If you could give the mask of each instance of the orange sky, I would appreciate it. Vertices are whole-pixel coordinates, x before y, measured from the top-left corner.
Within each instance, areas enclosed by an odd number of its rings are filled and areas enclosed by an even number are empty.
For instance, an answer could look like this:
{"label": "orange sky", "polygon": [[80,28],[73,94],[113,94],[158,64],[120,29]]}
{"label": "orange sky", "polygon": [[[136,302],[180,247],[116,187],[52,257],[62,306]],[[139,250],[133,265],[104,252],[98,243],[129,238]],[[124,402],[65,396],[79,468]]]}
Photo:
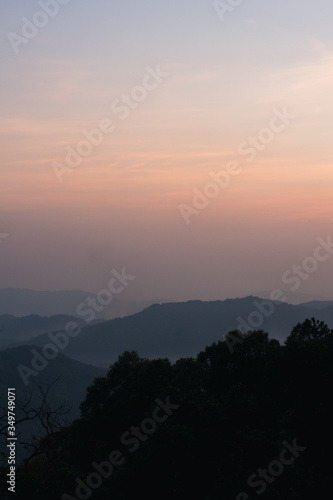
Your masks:
{"label": "orange sky", "polygon": [[[333,46],[330,32],[323,19],[308,11],[303,27],[295,28],[281,16],[288,2],[276,7],[276,19],[266,10],[244,5],[236,11],[227,23],[221,23],[211,6],[194,1],[192,11],[186,10],[188,24],[175,23],[172,40],[166,29],[166,21],[176,7],[172,4],[163,18],[161,11],[153,10],[149,34],[131,19],[123,30],[117,25],[127,17],[121,6],[104,5],[99,14],[92,14],[90,7],[68,6],[16,55],[8,46],[1,51],[3,70],[2,115],[0,119],[1,145],[0,232],[10,235],[0,246],[3,286],[49,289],[81,288],[97,290],[104,285],[106,269],[126,266],[139,277],[129,295],[140,298],[220,298],[279,286],[281,273],[295,262],[303,260],[316,244],[316,237],[330,235],[333,208],[332,195],[333,183],[331,141],[333,66]],[[210,173],[225,171],[229,161],[238,161],[240,172],[201,210],[195,209],[186,224],[179,206],[193,207],[194,189],[202,192],[211,180]],[[78,150],[80,141],[87,140],[82,131],[96,129],[104,119],[112,121],[114,132],[103,134],[102,144],[89,146],[92,151],[86,156],[79,155],[79,165],[62,175],[59,182],[52,166],[56,162],[66,165],[67,148]],[[261,143],[253,161],[239,152],[240,145],[267,131],[276,110],[286,110],[295,117],[266,144]],[[304,293],[331,295],[328,277],[333,262],[322,263],[316,275],[302,284]],[[0,24],[4,34],[19,28],[19,15],[9,8]],[[87,31],[87,40],[76,27],[79,42],[75,43],[71,31],[71,21],[79,18]],[[115,101],[127,107],[126,118],[115,111]],[[94,16],[99,30],[90,26],[89,16]],[[154,80],[152,69],[166,76]],[[109,34],[104,18],[111,13]],[[125,105],[126,94],[131,96],[130,104]],[[57,38],[59,28],[63,35],[62,41]]]}

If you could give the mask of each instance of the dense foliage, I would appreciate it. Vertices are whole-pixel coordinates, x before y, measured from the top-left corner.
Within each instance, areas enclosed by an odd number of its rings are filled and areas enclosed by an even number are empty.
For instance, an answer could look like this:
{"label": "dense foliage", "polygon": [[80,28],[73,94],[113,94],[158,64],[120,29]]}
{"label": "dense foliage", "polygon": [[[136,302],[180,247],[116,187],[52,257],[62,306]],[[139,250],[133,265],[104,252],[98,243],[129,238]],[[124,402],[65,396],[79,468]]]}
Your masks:
{"label": "dense foliage", "polygon": [[[17,476],[17,499],[50,499],[89,498],[97,500],[144,498],[149,499],[190,499],[197,500],[234,499],[241,500],[257,498],[283,500],[331,497],[329,454],[324,452],[331,449],[333,412],[330,400],[333,382],[333,331],[313,318],[295,326],[283,347],[262,331],[249,332],[245,339],[240,332],[232,332],[232,338],[238,337],[232,354],[226,341],[214,343],[194,358],[181,359],[173,364],[167,359],[141,359],[136,352],[124,352],[110,368],[106,377],[96,378],[81,406],[81,418],[54,436],[47,455],[34,460],[26,471],[22,466]],[[295,440],[302,451],[275,476],[270,473],[255,487],[247,482],[250,476],[278,461],[286,442],[292,447]],[[101,483],[99,487],[81,488],[79,498],[76,491],[78,477],[84,484],[91,473],[90,482]]]}

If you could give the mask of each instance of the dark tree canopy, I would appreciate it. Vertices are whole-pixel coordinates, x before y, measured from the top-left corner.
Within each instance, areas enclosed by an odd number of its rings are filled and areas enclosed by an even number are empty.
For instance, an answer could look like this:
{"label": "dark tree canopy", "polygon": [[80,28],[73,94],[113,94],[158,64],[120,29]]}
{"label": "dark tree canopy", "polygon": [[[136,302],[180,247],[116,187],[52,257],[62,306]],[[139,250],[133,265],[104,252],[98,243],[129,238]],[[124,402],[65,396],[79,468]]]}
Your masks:
{"label": "dark tree canopy", "polygon": [[287,345],[297,342],[320,341],[324,341],[332,338],[332,333],[333,333],[323,321],[316,320],[313,316],[311,319],[307,319],[302,323],[298,323],[293,329],[286,342]]}
{"label": "dark tree canopy", "polygon": [[[101,464],[108,460],[112,451],[117,450],[119,465],[115,466],[110,477],[104,478],[98,488],[92,490],[89,498],[96,500],[143,498],[208,500],[257,498],[257,490],[248,484],[248,478],[258,470],[279,459],[286,442],[292,444],[295,440],[305,451],[278,476],[272,476],[260,498],[280,500],[297,500],[309,498],[329,498],[331,494],[330,465],[322,451],[323,446],[330,449],[333,443],[331,398],[333,353],[332,332],[324,323],[311,318],[294,327],[284,346],[261,330],[248,332],[245,336],[234,330],[229,338],[238,338],[231,353],[227,339],[210,345],[195,358],[183,358],[173,363],[166,359],[144,359],[135,352],[124,352],[110,368],[106,376],[95,380],[81,406],[81,418],[55,434],[48,445],[48,455],[40,456],[29,464],[28,476],[23,468],[18,472],[17,481],[21,486],[16,495],[17,500],[29,498],[36,500],[76,498],[77,479],[86,482],[88,476],[96,470],[92,464]],[[52,465],[47,456],[52,456]]]}

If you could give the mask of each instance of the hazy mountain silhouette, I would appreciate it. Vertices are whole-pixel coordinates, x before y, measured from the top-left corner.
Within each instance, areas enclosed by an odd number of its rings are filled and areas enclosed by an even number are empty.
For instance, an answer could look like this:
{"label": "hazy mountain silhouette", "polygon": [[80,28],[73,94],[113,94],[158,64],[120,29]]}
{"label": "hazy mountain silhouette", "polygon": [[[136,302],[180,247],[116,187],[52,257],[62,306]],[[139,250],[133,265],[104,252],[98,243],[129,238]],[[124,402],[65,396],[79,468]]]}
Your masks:
{"label": "hazy mountain silhouette", "polygon": [[19,342],[27,343],[37,336],[50,332],[63,329],[69,321],[75,321],[80,325],[84,325],[85,321],[72,316],[64,315],[57,315],[49,317],[43,317],[33,314],[23,317],[16,317],[8,314],[0,316],[0,349],[4,349],[9,346]]}
{"label": "hazy mountain silhouette", "polygon": [[[182,357],[194,356],[207,345],[224,339],[224,334],[238,327],[237,317],[242,317],[245,322],[251,313],[259,311],[255,304],[263,304],[262,299],[254,297],[207,302],[197,301],[178,303],[155,304],[141,312],[124,318],[119,318],[101,323],[84,327],[78,336],[70,339],[68,345],[63,352],[67,355],[82,362],[107,367],[125,350],[135,350],[142,356],[150,358],[157,357],[167,357],[172,360]],[[314,316],[318,319],[326,322],[329,327],[333,329],[333,304],[329,303],[322,309],[314,309],[313,304],[296,306],[283,303],[276,303],[272,314],[264,319],[261,325],[249,329],[262,329],[268,332],[271,338],[276,338],[283,342],[296,324]],[[47,336],[41,336],[34,339],[34,343],[41,346],[51,341]]]}
{"label": "hazy mountain silhouette", "polygon": [[[286,303],[294,305],[300,305],[304,303],[307,303],[311,301],[326,301],[327,298],[317,295],[300,292],[284,291],[282,292],[286,298]],[[265,299],[270,299],[272,290],[261,290],[255,292],[255,295]]]}
{"label": "hazy mountain silhouette", "polygon": [[[55,401],[69,400],[73,405],[74,415],[78,415],[78,407],[81,401],[85,398],[87,386],[91,384],[95,377],[105,374],[105,370],[90,366],[69,358],[61,353],[54,359],[49,361],[45,369],[41,370],[36,377],[30,376],[28,386],[25,385],[17,369],[18,365],[24,365],[31,368],[31,361],[32,357],[31,350],[34,346],[21,346],[0,351],[0,394],[4,397],[6,396],[8,387],[15,387],[17,399],[23,398],[25,392],[31,390],[34,385],[38,385],[48,384],[58,379],[55,388]],[[39,351],[39,347],[35,347]]]}
{"label": "hazy mountain silhouette", "polygon": [[301,304],[302,306],[313,309],[322,310],[333,306],[333,301],[319,301],[315,300],[317,301],[312,301]]}
{"label": "hazy mountain silhouette", "polygon": [[[35,376],[29,377],[29,384],[25,385],[17,369],[18,365],[24,365],[30,369],[32,356],[31,350],[33,346],[23,346],[15,348],[10,348],[0,352],[0,407],[7,408],[7,388],[15,388],[16,398],[16,418],[18,422],[24,415],[19,409],[20,403],[26,402],[31,395],[30,407],[38,409],[40,405],[40,392],[38,388],[40,386],[44,389],[54,381],[48,400],[53,408],[65,402],[68,402],[72,409],[70,417],[76,419],[79,415],[79,405],[85,399],[87,387],[92,384],[96,377],[104,376],[107,371],[83,364],[67,357],[60,353],[56,358],[49,362],[47,366]],[[29,441],[32,435],[39,435],[40,424],[36,420],[20,423],[17,429],[20,433],[20,440]],[[20,461],[25,454],[23,446],[17,446],[17,457]]]}
{"label": "hazy mountain silhouette", "polygon": [[[8,314],[20,317],[35,314],[40,316],[65,315],[78,316],[76,311],[78,306],[89,297],[95,297],[95,293],[79,290],[49,291],[37,291],[26,289],[4,288],[0,288],[0,315]],[[151,300],[135,301],[113,298],[112,302],[104,308],[102,312],[96,314],[96,318],[105,318],[109,319],[133,314],[142,310],[154,302]]]}

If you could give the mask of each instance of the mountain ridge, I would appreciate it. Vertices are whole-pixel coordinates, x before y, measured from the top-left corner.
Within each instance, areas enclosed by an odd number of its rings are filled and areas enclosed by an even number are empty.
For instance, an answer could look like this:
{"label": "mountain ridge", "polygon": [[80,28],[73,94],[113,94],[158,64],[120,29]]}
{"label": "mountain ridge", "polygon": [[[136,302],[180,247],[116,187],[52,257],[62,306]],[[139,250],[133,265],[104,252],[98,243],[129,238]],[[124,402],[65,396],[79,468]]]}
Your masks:
{"label": "mountain ridge", "polygon": [[[254,296],[244,298],[228,299],[221,301],[208,301],[192,300],[185,302],[174,302],[152,305],[137,313],[121,318],[116,318],[92,325],[87,325],[82,328],[80,334],[70,339],[63,353],[72,358],[91,365],[108,367],[124,350],[136,350],[140,356],[151,358],[156,357],[167,357],[172,360],[195,355],[211,343],[223,340],[227,332],[238,328],[244,331],[262,329],[268,332],[271,338],[276,338],[282,343],[289,334],[293,327],[308,318],[314,317],[326,323],[333,329],[333,303],[322,309],[301,305],[294,305],[276,301],[274,302]],[[36,345],[42,346],[51,341],[47,336],[40,336],[33,339]]]}

